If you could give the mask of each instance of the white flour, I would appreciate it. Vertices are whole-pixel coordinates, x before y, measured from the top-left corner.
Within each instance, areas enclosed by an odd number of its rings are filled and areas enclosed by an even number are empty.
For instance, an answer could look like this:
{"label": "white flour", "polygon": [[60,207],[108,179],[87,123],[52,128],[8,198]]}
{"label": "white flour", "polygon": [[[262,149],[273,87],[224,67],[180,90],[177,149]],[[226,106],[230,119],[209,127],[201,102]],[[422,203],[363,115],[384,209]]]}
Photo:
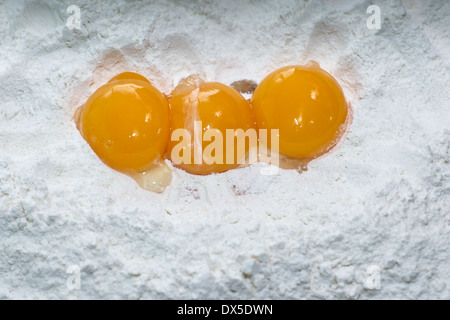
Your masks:
{"label": "white flour", "polygon": [[[448,34],[450,11],[449,1],[311,1],[163,1],[144,5],[141,1],[28,1],[1,0],[0,4],[0,298],[361,298],[450,298],[450,170],[449,166],[450,114],[450,46]],[[275,176],[260,176],[258,165],[204,177],[190,175],[176,168],[172,185],[161,195],[141,190],[133,180],[108,168],[96,156],[77,131],[72,120],[74,110],[111,77],[123,71],[137,71],[150,79],[162,92],[169,93],[181,78],[196,72],[206,79],[228,84],[245,78],[259,82],[270,72],[288,64],[303,64],[312,58],[339,80],[354,109],[354,121],[341,148],[309,165],[309,170],[301,174],[283,169]],[[67,6],[77,3],[81,10],[81,30],[66,28]],[[381,10],[381,30],[369,30],[366,25],[368,5],[377,4]],[[72,287],[80,268],[80,289]]]}

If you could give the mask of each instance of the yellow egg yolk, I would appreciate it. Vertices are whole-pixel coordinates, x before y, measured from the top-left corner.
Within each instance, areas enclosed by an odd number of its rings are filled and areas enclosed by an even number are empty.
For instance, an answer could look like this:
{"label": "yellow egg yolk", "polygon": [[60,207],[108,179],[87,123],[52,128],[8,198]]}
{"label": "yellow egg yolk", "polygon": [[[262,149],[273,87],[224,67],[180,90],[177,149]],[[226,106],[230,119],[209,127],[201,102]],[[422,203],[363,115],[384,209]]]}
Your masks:
{"label": "yellow egg yolk", "polygon": [[348,112],[348,107],[342,89],[336,80],[329,74],[320,68],[316,62],[311,62],[305,66],[288,66],[275,71],[268,75],[257,87],[252,98],[252,104],[258,129],[279,129],[279,152],[285,155],[296,158],[311,158],[319,156],[332,148],[343,134]]}
{"label": "yellow egg yolk", "polygon": [[127,72],[114,77],[111,81],[97,90],[77,112],[76,119],[78,128],[84,138],[102,161],[115,170],[128,174],[141,173],[151,169],[159,162],[161,162],[166,150],[169,136],[169,110],[167,98],[159,91],[144,77],[135,73]]}
{"label": "yellow egg yolk", "polygon": [[[168,154],[175,165],[190,173],[204,175],[212,173],[223,172],[236,167],[244,161],[249,149],[249,143],[246,143],[244,152],[238,152],[236,139],[227,139],[227,130],[241,129],[245,132],[249,129],[254,129],[256,134],[254,119],[250,104],[243,96],[230,87],[216,82],[205,82],[195,76],[190,76],[177,86],[170,95],[170,103],[171,113],[170,126],[172,135],[168,147]],[[183,148],[178,146],[183,138],[174,135],[182,128],[188,134]],[[212,143],[217,143],[213,152],[206,152],[210,149]],[[211,132],[217,133],[214,137],[205,138]],[[212,161],[210,154],[214,157],[216,161]],[[195,154],[200,155],[196,161]],[[197,132],[195,123],[199,126]],[[227,149],[227,143],[232,146]],[[227,162],[227,152],[229,157]]]}

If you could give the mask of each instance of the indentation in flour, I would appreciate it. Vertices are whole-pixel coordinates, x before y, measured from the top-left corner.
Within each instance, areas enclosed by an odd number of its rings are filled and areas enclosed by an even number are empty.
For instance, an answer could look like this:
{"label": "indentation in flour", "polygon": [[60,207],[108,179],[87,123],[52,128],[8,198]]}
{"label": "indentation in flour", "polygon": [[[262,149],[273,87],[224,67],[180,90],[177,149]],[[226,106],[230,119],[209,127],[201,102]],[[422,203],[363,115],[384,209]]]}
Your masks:
{"label": "indentation in flour", "polygon": [[31,32],[42,35],[46,33],[53,32],[54,30],[62,21],[61,17],[57,14],[59,13],[53,9],[47,4],[42,2],[37,1],[31,3],[26,6],[22,13],[21,19],[21,23],[22,27]]}
{"label": "indentation in flour", "polygon": [[257,86],[257,84],[255,81],[251,80],[243,79],[245,80],[241,80],[235,81],[229,85],[236,90],[242,94],[253,94]]}
{"label": "indentation in flour", "polygon": [[91,76],[84,81],[79,82],[75,84],[70,96],[69,94],[68,104],[70,108],[71,115],[73,116],[76,110],[85,103],[89,96],[100,87],[106,84],[112,78],[118,74],[129,71],[135,72],[144,75],[152,84],[158,88],[166,83],[156,65],[150,61],[146,61],[145,52],[148,49],[143,45],[128,44],[118,49],[108,49],[103,52],[102,56],[95,59],[91,62],[92,68]]}
{"label": "indentation in flour", "polygon": [[[348,39],[349,35],[349,26],[341,22],[329,19],[331,20],[323,20],[316,23],[310,35],[308,44],[302,55],[304,61],[312,60],[319,61],[320,64],[330,60],[330,52],[337,52],[342,53],[346,52],[349,43]],[[326,64],[332,63],[330,62]]]}

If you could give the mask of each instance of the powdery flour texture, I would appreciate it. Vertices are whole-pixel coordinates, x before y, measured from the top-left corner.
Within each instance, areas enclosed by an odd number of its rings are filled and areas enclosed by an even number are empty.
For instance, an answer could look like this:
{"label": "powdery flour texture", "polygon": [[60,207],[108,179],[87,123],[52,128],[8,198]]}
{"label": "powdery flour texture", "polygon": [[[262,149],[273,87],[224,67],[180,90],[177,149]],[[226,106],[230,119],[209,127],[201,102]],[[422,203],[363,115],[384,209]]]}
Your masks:
{"label": "powdery flour texture", "polygon": [[[67,28],[69,1],[4,1],[0,3],[0,298],[56,299],[91,298],[157,299],[172,298],[356,299],[395,298],[450,299],[450,187],[449,183],[450,97],[450,45],[449,41],[450,9],[449,1],[298,1],[76,1],[81,13],[81,30]],[[311,58],[337,78],[353,108],[353,122],[341,148],[310,164],[307,171],[281,170],[274,176],[262,176],[258,165],[211,176],[193,176],[175,168],[173,183],[162,195],[141,190],[131,179],[108,168],[100,161],[79,134],[73,122],[73,112],[100,86],[119,72],[134,71],[146,76],[166,94],[183,78],[195,72],[206,79],[227,84],[244,79],[260,82],[269,72],[286,65],[307,63]],[[374,4],[380,6],[381,29],[367,28],[367,8]]]}

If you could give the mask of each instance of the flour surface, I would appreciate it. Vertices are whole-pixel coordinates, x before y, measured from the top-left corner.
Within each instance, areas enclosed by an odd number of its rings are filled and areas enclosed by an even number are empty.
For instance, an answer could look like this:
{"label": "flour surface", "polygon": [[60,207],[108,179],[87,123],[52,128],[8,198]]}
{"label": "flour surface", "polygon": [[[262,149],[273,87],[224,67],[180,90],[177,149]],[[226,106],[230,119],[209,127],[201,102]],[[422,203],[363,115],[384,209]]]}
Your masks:
{"label": "flour surface", "polygon": [[[450,298],[450,185],[449,181],[450,101],[450,5],[448,1],[403,0],[377,1],[381,11],[381,29],[368,30],[366,9],[376,1],[241,1],[75,1],[81,11],[81,30],[67,28],[69,1],[4,1],[0,5],[0,299],[61,299],[96,298],[146,299],[209,298],[303,299]],[[72,119],[75,110],[100,86],[121,71],[135,71],[149,78],[155,86],[167,94],[185,76],[195,73],[208,80],[228,84],[245,79],[259,83],[267,74],[284,65],[304,64],[313,59],[339,80],[353,108],[353,123],[340,148],[309,165],[307,171],[280,170],[277,175],[261,176],[261,164],[210,176],[193,176],[175,168],[172,185],[161,195],[140,189],[133,180],[104,166],[81,137]],[[79,269],[80,289],[72,285]]]}

